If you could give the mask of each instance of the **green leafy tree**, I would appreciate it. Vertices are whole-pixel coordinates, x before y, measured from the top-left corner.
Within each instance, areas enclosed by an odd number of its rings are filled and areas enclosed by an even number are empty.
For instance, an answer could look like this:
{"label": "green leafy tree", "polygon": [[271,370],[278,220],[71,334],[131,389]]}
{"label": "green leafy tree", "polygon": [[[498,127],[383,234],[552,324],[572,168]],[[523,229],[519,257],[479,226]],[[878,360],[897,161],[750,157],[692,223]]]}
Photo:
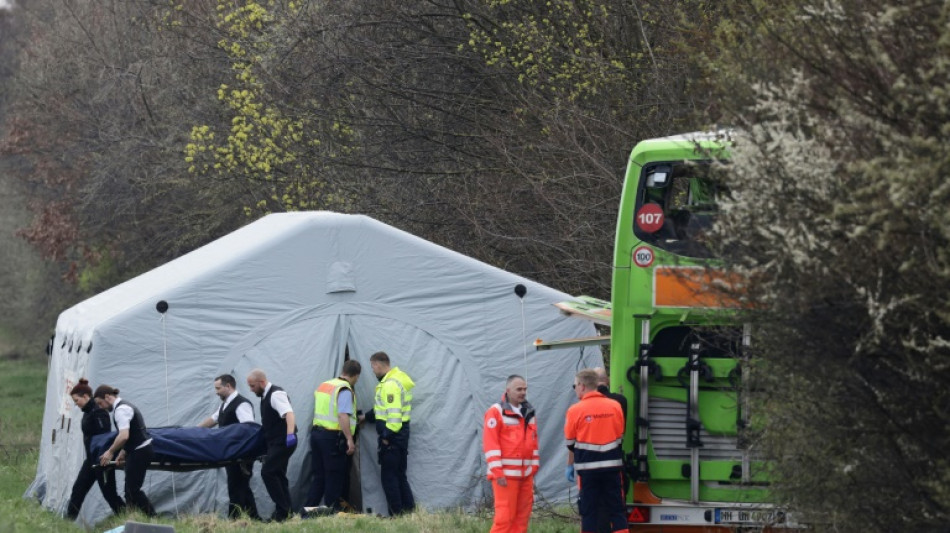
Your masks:
{"label": "green leafy tree", "polygon": [[225,131],[216,131],[208,125],[193,126],[191,133],[192,142],[184,148],[190,172],[206,179],[242,180],[258,199],[252,206],[244,206],[246,214],[315,209],[335,209],[345,212],[348,202],[346,194],[330,186],[321,175],[322,161],[336,155],[322,150],[321,133],[333,136],[345,146],[352,132],[346,125],[321,119],[311,101],[296,102],[266,80],[275,60],[283,60],[287,51],[279,49],[283,25],[301,14],[301,8],[297,3],[255,2],[235,2],[228,0],[217,0],[217,26],[223,35],[217,44],[230,58],[234,81],[218,88],[217,97],[230,115],[230,127]]}
{"label": "green leafy tree", "polygon": [[[698,70],[676,39],[686,33],[682,13],[661,2],[636,6],[621,2],[592,3],[575,9],[565,3],[549,9],[531,2],[494,3],[429,1],[418,3],[382,2],[220,3],[220,29],[229,36],[219,43],[229,55],[235,78],[217,93],[229,118],[207,128],[199,122],[185,156],[195,172],[208,179],[252,183],[260,194],[252,211],[326,207],[366,213],[467,254],[571,291],[605,294],[609,289],[609,259],[625,157],[637,139],[669,132],[699,115],[687,96],[689,73]],[[539,64],[528,58],[530,48],[539,50]]]}

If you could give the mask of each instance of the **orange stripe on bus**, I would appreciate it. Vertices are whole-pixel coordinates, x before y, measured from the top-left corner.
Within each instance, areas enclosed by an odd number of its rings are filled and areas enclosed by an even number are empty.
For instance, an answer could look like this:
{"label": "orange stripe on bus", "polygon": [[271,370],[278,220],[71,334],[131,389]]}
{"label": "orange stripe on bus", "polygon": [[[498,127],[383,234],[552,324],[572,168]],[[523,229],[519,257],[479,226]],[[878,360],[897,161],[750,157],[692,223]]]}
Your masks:
{"label": "orange stripe on bus", "polygon": [[696,267],[655,267],[654,272],[654,305],[658,307],[709,308],[738,308],[743,306],[736,297],[734,290],[741,285],[739,277],[722,271]]}

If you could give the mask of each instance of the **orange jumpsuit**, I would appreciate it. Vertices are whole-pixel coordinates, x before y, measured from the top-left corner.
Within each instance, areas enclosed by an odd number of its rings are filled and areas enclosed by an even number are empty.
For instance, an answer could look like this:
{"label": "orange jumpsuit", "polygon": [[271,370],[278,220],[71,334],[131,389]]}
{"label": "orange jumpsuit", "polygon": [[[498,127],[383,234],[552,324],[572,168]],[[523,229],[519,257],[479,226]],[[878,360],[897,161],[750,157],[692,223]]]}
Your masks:
{"label": "orange jumpsuit", "polygon": [[564,432],[567,446],[574,453],[574,467],[579,479],[580,497],[578,504],[582,519],[581,532],[592,532],[597,530],[597,513],[602,510],[608,516],[614,532],[628,532],[628,525],[626,519],[622,483],[622,441],[625,423],[620,404],[595,390],[585,394],[579,402],[567,410]]}
{"label": "orange jumpsuit", "polygon": [[[526,400],[522,405],[522,410],[512,408],[504,395],[502,401],[491,406],[484,415],[483,447],[488,468],[487,478],[492,481],[495,511],[491,533],[527,532],[533,503],[533,479],[539,467],[538,435],[534,410]],[[506,479],[506,487],[499,484],[498,479]]]}

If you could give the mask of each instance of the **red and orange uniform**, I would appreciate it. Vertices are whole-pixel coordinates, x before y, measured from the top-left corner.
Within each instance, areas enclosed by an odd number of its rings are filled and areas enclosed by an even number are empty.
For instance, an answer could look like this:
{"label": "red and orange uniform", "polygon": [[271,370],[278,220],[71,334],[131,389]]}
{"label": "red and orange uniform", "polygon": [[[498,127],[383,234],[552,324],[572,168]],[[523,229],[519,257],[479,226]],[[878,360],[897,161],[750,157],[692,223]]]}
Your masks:
{"label": "red and orange uniform", "polygon": [[[488,469],[487,478],[492,481],[494,494],[495,514],[491,533],[523,532],[527,531],[533,503],[533,479],[540,465],[535,411],[526,400],[518,410],[508,403],[507,398],[503,396],[502,401],[491,406],[484,416],[483,446]],[[499,484],[499,480],[504,480],[504,485]]]}

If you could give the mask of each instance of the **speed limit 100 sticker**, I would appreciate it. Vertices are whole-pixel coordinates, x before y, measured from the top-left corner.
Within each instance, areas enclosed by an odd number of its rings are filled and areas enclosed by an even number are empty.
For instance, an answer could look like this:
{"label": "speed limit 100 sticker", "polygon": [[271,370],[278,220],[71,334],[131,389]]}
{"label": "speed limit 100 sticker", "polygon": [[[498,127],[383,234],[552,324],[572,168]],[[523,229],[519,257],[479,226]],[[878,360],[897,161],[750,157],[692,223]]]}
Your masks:
{"label": "speed limit 100 sticker", "polygon": [[648,247],[643,246],[634,250],[633,255],[633,259],[635,264],[640,267],[647,267],[651,266],[655,258],[653,250]]}

